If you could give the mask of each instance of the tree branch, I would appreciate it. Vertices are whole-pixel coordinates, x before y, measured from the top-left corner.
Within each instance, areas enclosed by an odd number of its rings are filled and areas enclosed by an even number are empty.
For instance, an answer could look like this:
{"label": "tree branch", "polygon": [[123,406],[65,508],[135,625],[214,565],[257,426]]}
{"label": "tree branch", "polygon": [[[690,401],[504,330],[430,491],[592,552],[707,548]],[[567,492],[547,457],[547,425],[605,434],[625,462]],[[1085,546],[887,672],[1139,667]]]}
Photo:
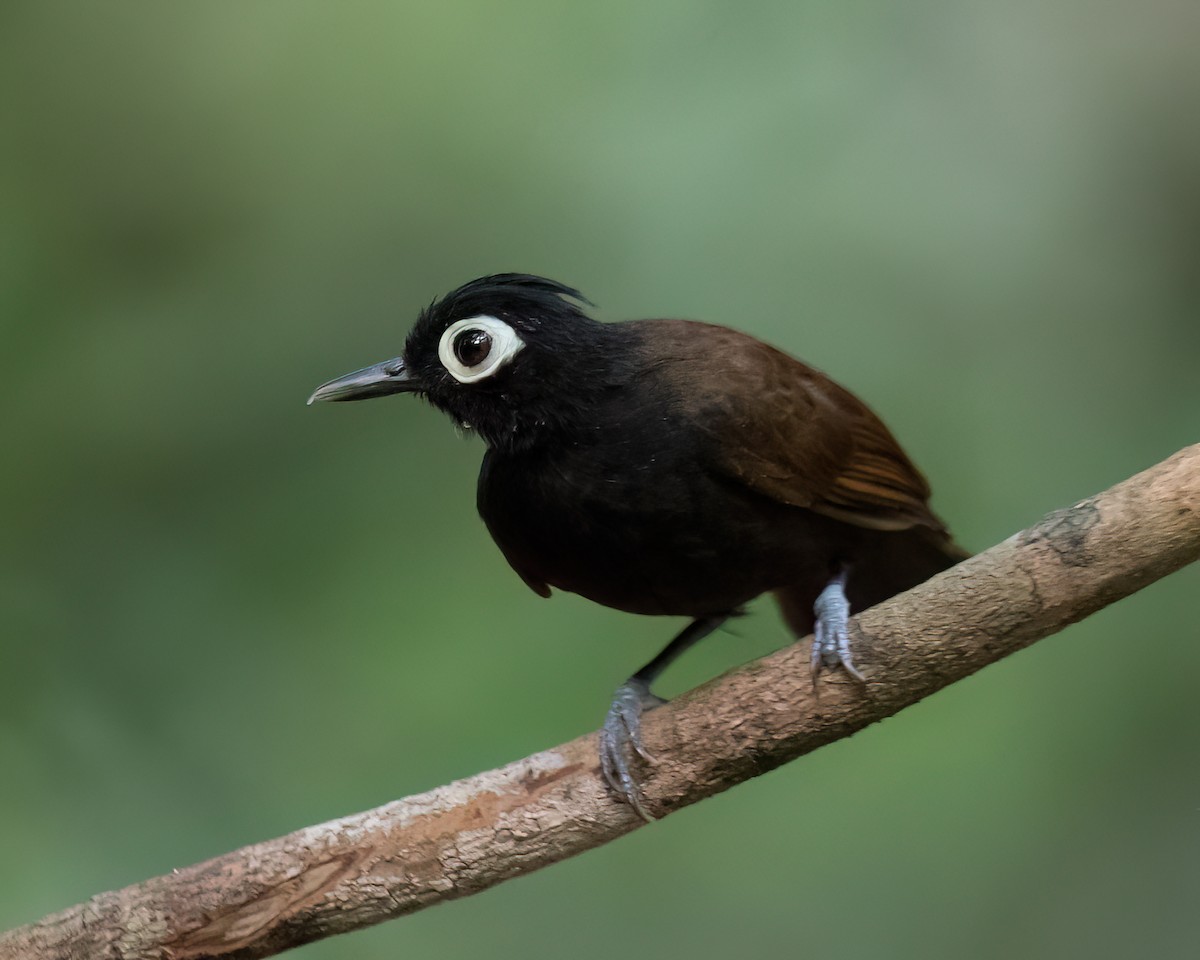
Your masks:
{"label": "tree branch", "polygon": [[[805,646],[795,644],[731,672],[645,716],[647,748],[661,760],[647,774],[647,803],[661,817],[873,723],[1200,558],[1200,445],[1195,445],[1106,492],[1049,515],[1037,524],[930,581],[855,618],[855,658],[870,679],[865,689],[835,673],[812,689]],[[312,827],[108,894],[0,936],[0,960],[52,960],[89,957],[186,960],[266,957],[307,942],[367,926],[478,891],[615,839],[643,824],[633,811],[606,792],[598,772],[595,736],[590,734],[549,751],[370,811]]]}

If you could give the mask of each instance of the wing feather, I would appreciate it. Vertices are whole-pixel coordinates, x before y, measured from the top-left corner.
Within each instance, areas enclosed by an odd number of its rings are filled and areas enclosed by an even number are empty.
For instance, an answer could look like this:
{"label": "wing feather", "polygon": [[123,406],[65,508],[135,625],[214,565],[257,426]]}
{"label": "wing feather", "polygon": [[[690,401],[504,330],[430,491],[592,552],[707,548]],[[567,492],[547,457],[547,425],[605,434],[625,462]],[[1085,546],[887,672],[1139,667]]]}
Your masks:
{"label": "wing feather", "polygon": [[[718,466],[753,489],[780,502],[803,507],[865,528],[899,530],[920,526],[941,532],[946,528],[929,507],[930,486],[883,423],[862,401],[815,369],[751,337],[726,328],[681,321],[655,321],[652,347],[675,360],[669,367],[672,376],[688,380],[680,395],[700,404],[698,420],[711,439]],[[707,327],[699,337],[695,326]]]}

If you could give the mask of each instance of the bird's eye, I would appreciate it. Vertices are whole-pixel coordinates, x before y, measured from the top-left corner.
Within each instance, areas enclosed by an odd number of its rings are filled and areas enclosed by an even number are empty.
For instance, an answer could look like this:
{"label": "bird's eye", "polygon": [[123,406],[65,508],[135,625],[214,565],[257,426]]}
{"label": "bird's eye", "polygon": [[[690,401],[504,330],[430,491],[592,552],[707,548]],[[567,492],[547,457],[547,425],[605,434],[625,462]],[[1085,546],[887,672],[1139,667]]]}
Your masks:
{"label": "bird's eye", "polygon": [[456,336],[453,343],[455,357],[466,367],[475,367],[486,359],[491,349],[492,343],[492,338],[485,330],[474,328],[467,328]]}
{"label": "bird's eye", "polygon": [[457,321],[449,326],[440,339],[438,352],[440,360],[450,374],[461,383],[471,383],[491,376],[523,347],[524,343],[510,325],[492,316],[479,316]]}

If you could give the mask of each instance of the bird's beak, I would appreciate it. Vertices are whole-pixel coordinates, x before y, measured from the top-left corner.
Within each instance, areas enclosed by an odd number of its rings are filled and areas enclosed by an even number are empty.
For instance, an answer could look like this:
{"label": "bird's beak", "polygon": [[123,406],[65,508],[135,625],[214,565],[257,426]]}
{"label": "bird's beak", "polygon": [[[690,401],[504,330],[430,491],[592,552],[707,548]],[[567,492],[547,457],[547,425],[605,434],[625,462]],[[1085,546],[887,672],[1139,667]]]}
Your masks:
{"label": "bird's beak", "polygon": [[308,405],[320,401],[352,401],[405,392],[415,392],[420,389],[416,381],[409,373],[402,358],[396,358],[367,367],[325,383],[318,387],[307,401]]}

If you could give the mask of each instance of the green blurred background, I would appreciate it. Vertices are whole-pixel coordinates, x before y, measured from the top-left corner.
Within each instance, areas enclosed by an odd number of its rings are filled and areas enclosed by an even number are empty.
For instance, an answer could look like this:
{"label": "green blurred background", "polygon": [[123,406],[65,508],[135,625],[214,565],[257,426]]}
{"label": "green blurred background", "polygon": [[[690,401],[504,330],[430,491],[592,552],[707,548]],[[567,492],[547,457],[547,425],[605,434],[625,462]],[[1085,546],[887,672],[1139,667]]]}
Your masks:
{"label": "green blurred background", "polygon": [[[766,338],[829,371],[878,408],[934,482],[936,506],[966,545],[980,550],[1055,508],[1102,489],[1200,438],[1200,123],[1197,7],[1173,2],[614,3],[9,2],[0,7],[0,323],[3,337],[0,586],[0,929],[238,846],[472,774],[595,728],[613,688],[679,625],[615,613],[566,595],[542,602],[509,571],[475,515],[472,492],[481,447],[411,400],[306,409],[308,392],[324,379],[396,354],[418,307],[470,277],[508,269],[548,274],[588,292],[605,318],[671,314],[726,323]],[[1192,957],[1200,929],[1199,572],[1192,568],[870,730],[596,852],[476,897],[296,953],[316,958],[807,955],[825,957]],[[785,641],[776,613],[765,604],[672,670],[663,689],[674,693]]]}

